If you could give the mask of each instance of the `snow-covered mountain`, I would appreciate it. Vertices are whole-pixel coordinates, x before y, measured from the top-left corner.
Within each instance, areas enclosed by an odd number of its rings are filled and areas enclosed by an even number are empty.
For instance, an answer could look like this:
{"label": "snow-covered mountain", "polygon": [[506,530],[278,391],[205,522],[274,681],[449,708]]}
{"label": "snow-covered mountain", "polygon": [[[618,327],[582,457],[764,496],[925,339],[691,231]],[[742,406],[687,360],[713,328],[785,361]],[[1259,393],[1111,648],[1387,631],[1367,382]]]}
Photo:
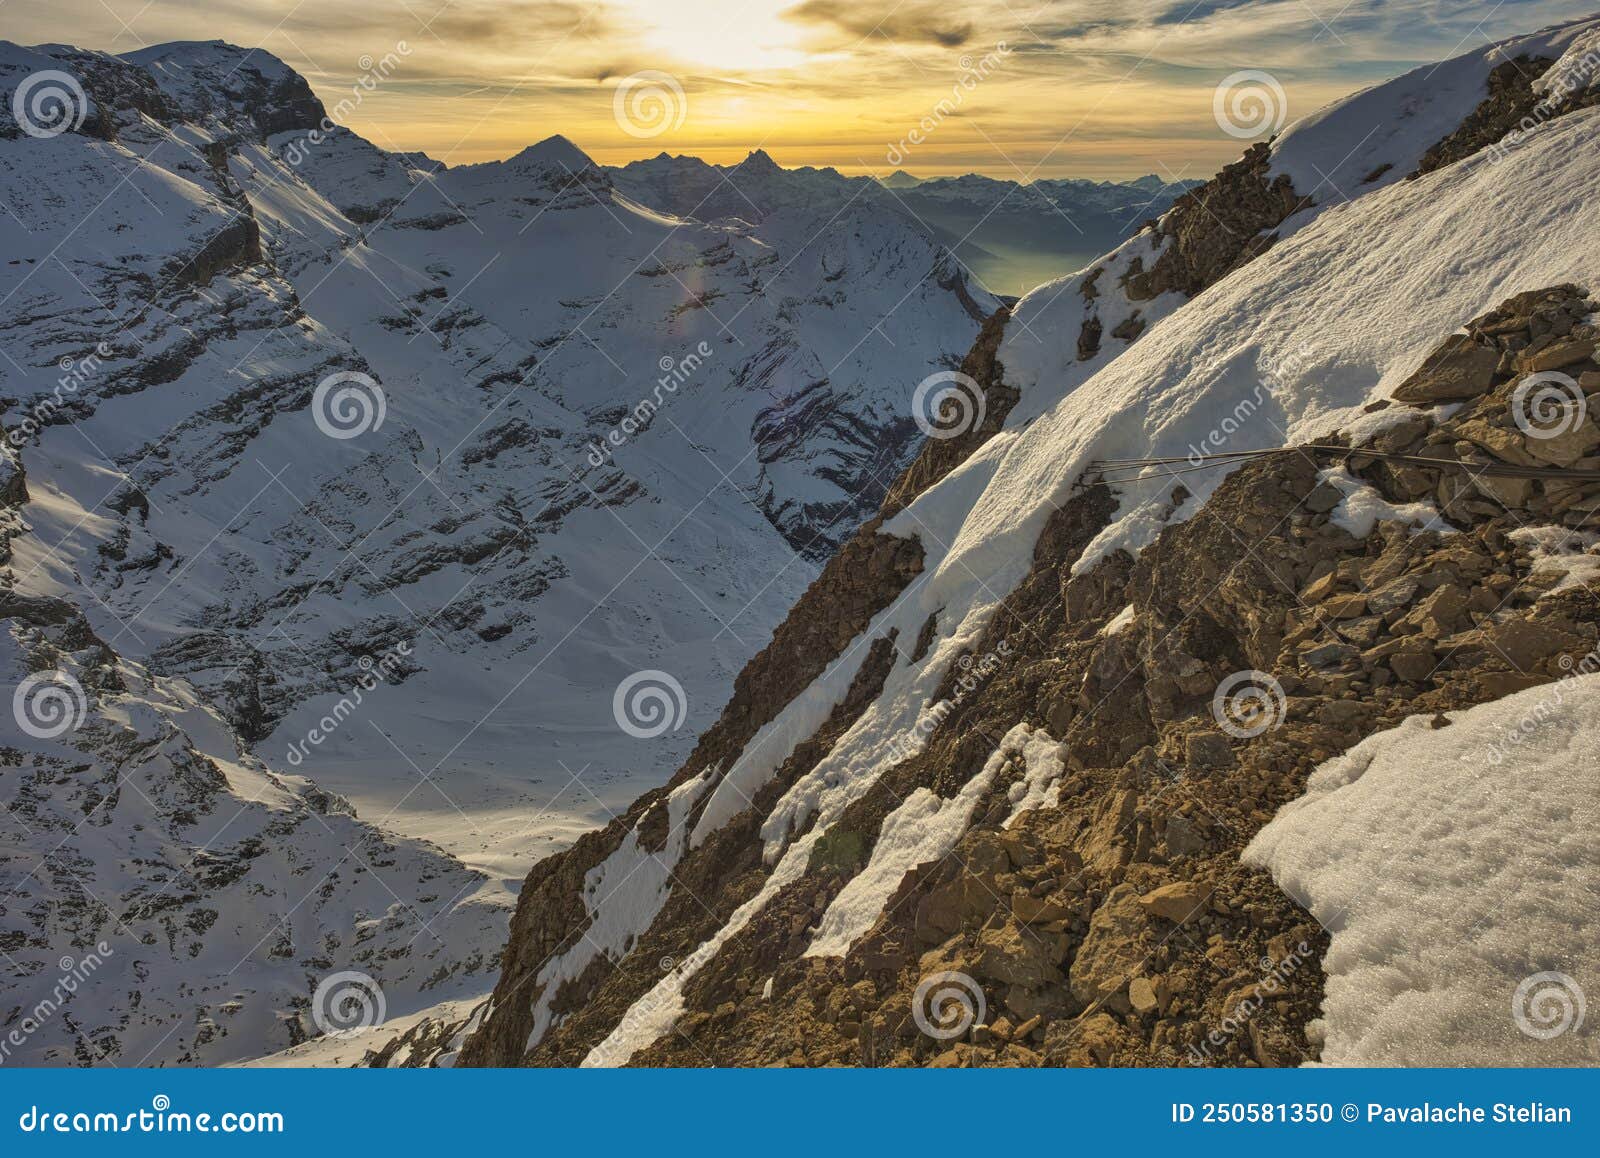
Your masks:
{"label": "snow-covered mountain", "polygon": [[[908,215],[762,179],[775,203],[762,222],[719,220],[637,200],[568,141],[554,136],[503,162],[454,167],[377,146],[329,122],[305,81],[270,55],[211,42],[162,45],[127,55],[0,44],[0,340],[9,555],[5,589],[81,623],[68,647],[20,612],[12,613],[13,674],[61,665],[86,690],[81,727],[41,750],[17,720],[0,720],[7,810],[40,818],[8,863],[2,932],[14,965],[0,1007],[22,1010],[57,958],[107,937],[118,962],[71,1022],[119,1060],[234,1060],[293,1043],[294,995],[351,962],[370,967],[369,927],[398,902],[400,951],[377,953],[393,1014],[456,995],[499,946],[510,897],[528,865],[664,779],[825,558],[877,505],[922,438],[912,406],[920,382],[955,365],[997,303]],[[197,768],[209,812],[139,783],[171,765]],[[404,850],[371,865],[396,896],[384,900],[341,859],[366,840]],[[192,874],[193,860],[237,863],[249,906]],[[665,719],[629,717],[635,673],[668,701]],[[352,807],[360,822],[306,805],[302,781]],[[84,845],[64,817],[79,806],[108,839]],[[63,658],[97,639],[94,680]],[[73,1060],[61,1037],[39,1038],[38,1060]],[[140,894],[182,898],[141,924]],[[291,825],[295,834],[265,859],[248,851]]]}
{"label": "snow-covered mountain", "polygon": [[736,166],[714,166],[694,157],[663,154],[613,170],[618,186],[640,201],[704,219],[731,218],[766,222],[780,206],[796,221],[806,220],[805,207],[831,214],[843,200],[859,212],[896,211],[912,216],[992,289],[1012,296],[1082,267],[1089,260],[1127,238],[1200,181],[1145,177],[1126,183],[1046,179],[1027,183],[976,175],[920,181],[901,171],[882,181],[844,177],[832,168],[782,170],[766,152],[757,150]]}
{"label": "snow-covered mountain", "polygon": [[1600,536],[1600,429],[1589,400],[1600,388],[1600,218],[1593,137],[1600,128],[1600,19],[1484,47],[1354,95],[1257,146],[1081,274],[1037,289],[986,326],[963,365],[986,393],[965,435],[927,444],[873,519],[846,543],[737,681],[733,698],[672,781],[528,876],[493,1001],[409,1055],[474,1064],[1284,1064],[1330,1062],[1557,1064],[1600,1062],[1600,1031],[1580,1011],[1600,986],[1600,940],[1587,915],[1600,880],[1593,839],[1598,770],[1584,748],[1600,632],[1595,553]]}

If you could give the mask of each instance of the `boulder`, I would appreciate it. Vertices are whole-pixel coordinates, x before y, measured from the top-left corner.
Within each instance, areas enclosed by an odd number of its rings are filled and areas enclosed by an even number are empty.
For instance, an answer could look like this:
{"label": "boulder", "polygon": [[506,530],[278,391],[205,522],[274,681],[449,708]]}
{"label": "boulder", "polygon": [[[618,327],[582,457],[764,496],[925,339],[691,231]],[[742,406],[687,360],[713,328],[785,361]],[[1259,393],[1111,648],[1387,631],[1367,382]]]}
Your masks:
{"label": "boulder", "polygon": [[1600,447],[1600,429],[1588,419],[1545,437],[1539,436],[1529,436],[1525,443],[1528,454],[1543,464],[1570,467]]}
{"label": "boulder", "polygon": [[1148,922],[1137,891],[1130,885],[1122,884],[1113,889],[1091,917],[1088,930],[1070,969],[1069,986],[1073,997],[1086,1005],[1103,1001],[1121,992],[1147,955],[1144,943]]}
{"label": "boulder", "polygon": [[1153,1014],[1159,1005],[1155,990],[1148,978],[1141,976],[1133,979],[1129,987],[1129,1000],[1135,1012],[1143,1017]]}
{"label": "boulder", "polygon": [[1437,660],[1431,647],[1420,647],[1396,652],[1388,658],[1388,666],[1400,680],[1411,683],[1419,683],[1429,679],[1437,666]]}
{"label": "boulder", "polygon": [[1355,619],[1365,614],[1368,606],[1368,599],[1364,594],[1354,593],[1331,596],[1322,603],[1321,610],[1335,620]]}
{"label": "boulder", "polygon": [[1134,818],[1138,796],[1133,789],[1126,789],[1109,793],[1097,805],[1089,826],[1078,838],[1075,845],[1084,865],[1098,873],[1109,874],[1126,864],[1132,855],[1129,830]]}
{"label": "boulder", "polygon": [[1468,334],[1451,336],[1427,358],[1419,369],[1396,389],[1393,395],[1395,401],[1411,404],[1429,404],[1472,399],[1488,391],[1493,386],[1500,353],[1495,348],[1478,345]]}
{"label": "boulder", "polygon": [[1185,739],[1185,760],[1192,768],[1223,769],[1236,767],[1236,760],[1231,745],[1226,737],[1216,731],[1191,732]]}
{"label": "boulder", "polygon": [[1042,934],[1026,928],[1014,921],[1009,921],[997,928],[986,929],[979,936],[976,946],[976,967],[981,974],[1007,984],[1033,989],[1058,979],[1057,965],[1063,953],[1058,936]]}
{"label": "boulder", "polygon": [[1205,905],[1206,891],[1191,881],[1178,881],[1153,889],[1139,898],[1139,904],[1147,914],[1177,923],[1181,923]]}
{"label": "boulder", "polygon": [[1586,645],[1579,637],[1543,622],[1519,619],[1500,624],[1485,630],[1485,637],[1491,646],[1508,660],[1522,673],[1530,672],[1542,661],[1558,653],[1583,650]]}
{"label": "boulder", "polygon": [[1520,354],[1517,359],[1518,369],[1530,372],[1540,372],[1561,369],[1587,360],[1594,355],[1596,349],[1595,342],[1590,338],[1571,337],[1555,341],[1541,348],[1535,346]]}

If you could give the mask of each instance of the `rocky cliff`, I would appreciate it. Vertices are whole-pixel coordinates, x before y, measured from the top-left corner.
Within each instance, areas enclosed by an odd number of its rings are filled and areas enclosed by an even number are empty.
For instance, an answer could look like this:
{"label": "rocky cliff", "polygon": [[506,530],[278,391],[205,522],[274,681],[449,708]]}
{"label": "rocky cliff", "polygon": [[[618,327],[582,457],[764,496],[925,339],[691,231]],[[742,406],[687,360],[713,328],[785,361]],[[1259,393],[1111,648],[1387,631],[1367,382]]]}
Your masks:
{"label": "rocky cliff", "polygon": [[[535,868],[521,896],[503,976],[486,1008],[396,1062],[484,1064],[1294,1064],[1321,1056],[1326,948],[1343,924],[1312,916],[1242,853],[1323,762],[1410,718],[1448,729],[1459,711],[1581,671],[1600,635],[1600,604],[1587,584],[1600,517],[1600,435],[1586,399],[1600,384],[1590,283],[1600,255],[1583,142],[1595,116],[1568,92],[1535,131],[1508,130],[1504,62],[1555,59],[1566,76],[1596,40],[1587,23],[1500,45],[1358,95],[1257,148],[1084,275],[1039,289],[989,326],[962,368],[984,391],[983,420],[924,449],[875,519],[813,585],[679,774],[605,829]],[[1593,1036],[1549,1046],[1494,1030],[1504,1058],[1587,1057]],[[1582,856],[1547,869],[1581,883],[1598,867]]]}

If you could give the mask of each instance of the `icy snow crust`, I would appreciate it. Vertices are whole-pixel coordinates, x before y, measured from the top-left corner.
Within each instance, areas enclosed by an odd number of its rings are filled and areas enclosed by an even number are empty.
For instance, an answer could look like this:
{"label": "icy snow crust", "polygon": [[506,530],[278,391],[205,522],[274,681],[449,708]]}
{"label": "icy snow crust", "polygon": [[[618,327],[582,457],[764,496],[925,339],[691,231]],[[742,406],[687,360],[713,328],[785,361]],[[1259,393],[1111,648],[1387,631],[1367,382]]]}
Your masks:
{"label": "icy snow crust", "polygon": [[1600,927],[1593,919],[1595,897],[1600,894],[1600,761],[1600,676],[1581,675],[1460,712],[1441,730],[1423,715],[1371,737],[1314,771],[1304,797],[1285,806],[1248,846],[1243,860],[1264,868],[1333,935],[1325,958],[1324,1063],[1343,1065],[1593,1064],[1600,1060],[1600,1020],[1590,1008],[1580,1024],[1578,1005],[1600,997]]}
{"label": "icy snow crust", "polygon": [[[926,553],[925,571],[820,678],[756,735],[729,773],[743,798],[768,781],[799,740],[813,734],[844,694],[861,663],[863,642],[896,629],[906,639],[936,610],[944,630],[924,659],[892,670],[882,692],[815,768],[786,791],[762,827],[773,870],[761,891],[634,1007],[585,1064],[618,1064],[668,1030],[680,1013],[686,980],[788,883],[802,876],[815,841],[896,762],[950,663],[974,646],[997,606],[1024,576],[1044,523],[1095,459],[1165,457],[1307,442],[1339,430],[1363,437],[1387,420],[1362,411],[1415,370],[1442,337],[1515,292],[1565,282],[1587,283],[1600,265],[1600,200],[1594,197],[1592,147],[1600,110],[1586,110],[1544,124],[1501,164],[1481,154],[1411,182],[1398,180],[1479,102],[1493,53],[1484,49],[1441,67],[1437,103],[1423,70],[1336,105],[1285,133],[1278,159],[1302,184],[1301,163],[1347,178],[1358,163],[1334,164],[1371,131],[1384,143],[1358,154],[1367,168],[1392,162],[1396,178],[1363,186],[1347,179],[1294,221],[1294,231],[1265,254],[1187,303],[1176,294],[1133,304],[1118,286],[1136,256],[1148,267],[1160,251],[1147,231],[1103,259],[1093,303],[1107,333],[1137,310],[1150,327],[1132,347],[1108,337],[1095,359],[1078,361],[1076,342],[1089,306],[1081,289],[1094,270],[1041,287],[1019,302],[998,355],[1008,382],[1023,391],[1002,432],[883,527],[887,533],[920,538]],[[1182,477],[1192,496],[1172,517],[1165,514],[1169,484],[1123,488],[1117,514],[1076,565],[1082,570],[1115,549],[1142,550],[1169,521],[1192,516],[1223,479],[1223,470]],[[1600,20],[1506,43],[1509,55],[1571,44]],[[888,871],[852,902],[852,913],[880,905],[899,879]],[[822,944],[841,953],[861,923],[840,916]],[[1220,431],[1248,399],[1245,419],[1231,435]],[[1400,119],[1423,126],[1408,134],[1382,134]]]}

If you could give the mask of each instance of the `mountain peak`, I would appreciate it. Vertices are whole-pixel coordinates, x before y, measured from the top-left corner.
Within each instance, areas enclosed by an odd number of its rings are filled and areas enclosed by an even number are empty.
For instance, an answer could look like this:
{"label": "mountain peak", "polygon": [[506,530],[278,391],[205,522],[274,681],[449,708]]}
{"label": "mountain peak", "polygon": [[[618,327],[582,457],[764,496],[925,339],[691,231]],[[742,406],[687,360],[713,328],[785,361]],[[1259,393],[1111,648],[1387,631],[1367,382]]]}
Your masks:
{"label": "mountain peak", "polygon": [[749,153],[735,168],[749,172],[777,172],[782,169],[764,149],[758,148]]}
{"label": "mountain peak", "polygon": [[577,172],[595,165],[590,157],[563,135],[555,134],[527,147],[510,159],[510,163],[530,163],[545,167],[558,165]]}
{"label": "mountain peak", "polygon": [[164,65],[190,69],[222,66],[231,69],[247,67],[273,81],[290,75],[300,79],[294,69],[278,57],[263,49],[239,46],[222,39],[172,41],[121,54],[120,59],[158,73]]}
{"label": "mountain peak", "polygon": [[923,179],[915,176],[902,169],[897,169],[887,177],[881,179],[881,184],[890,189],[910,188],[923,183]]}

